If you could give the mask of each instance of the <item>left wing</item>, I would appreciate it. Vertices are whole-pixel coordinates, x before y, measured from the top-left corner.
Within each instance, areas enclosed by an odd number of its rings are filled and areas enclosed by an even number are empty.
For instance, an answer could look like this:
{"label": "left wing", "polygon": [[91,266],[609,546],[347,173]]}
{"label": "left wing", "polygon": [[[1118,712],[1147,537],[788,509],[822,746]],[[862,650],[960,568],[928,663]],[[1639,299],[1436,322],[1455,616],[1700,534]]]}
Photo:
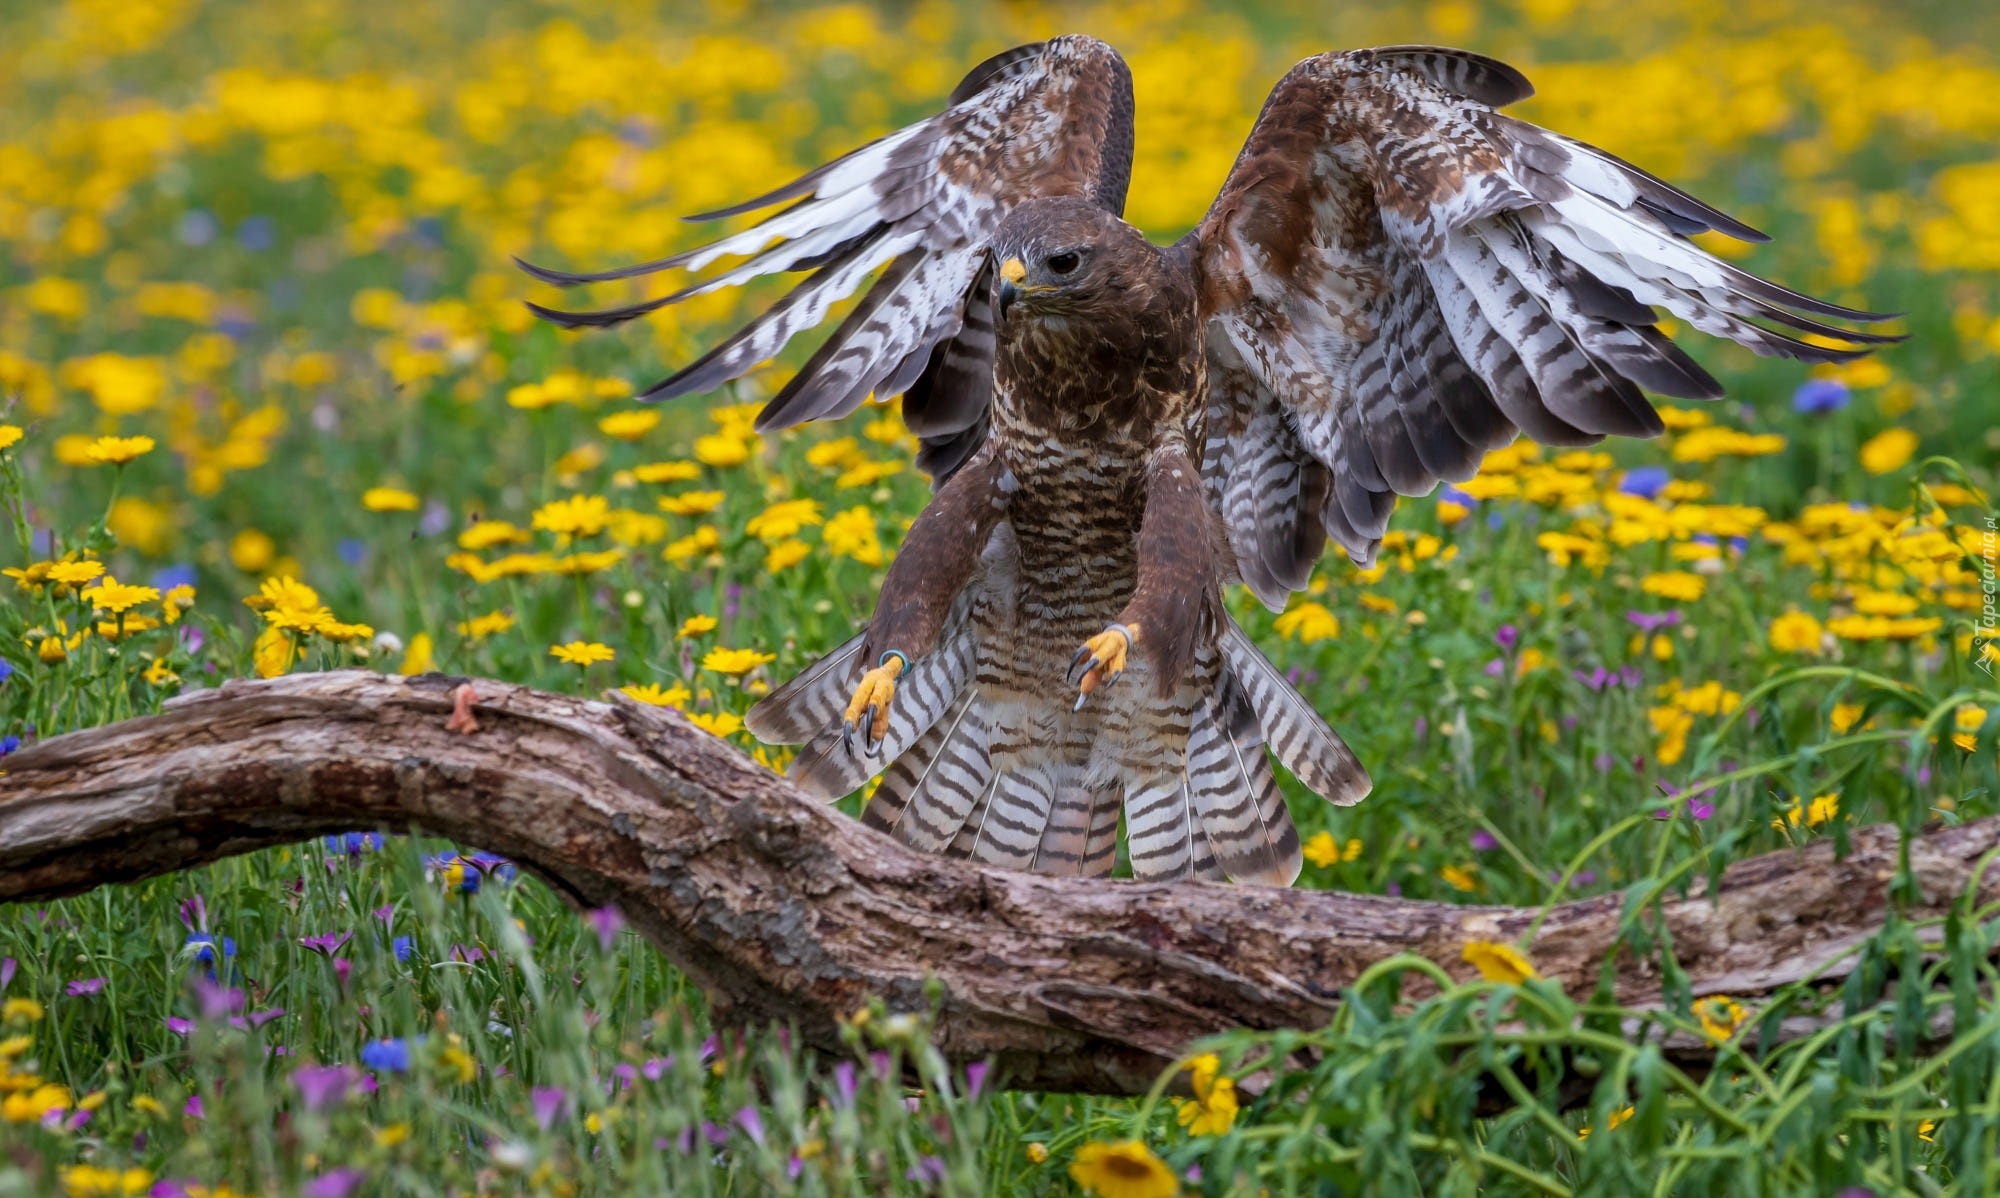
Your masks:
{"label": "left wing", "polygon": [[814,272],[766,312],[639,399],[653,401],[714,389],[776,356],[795,335],[822,322],[834,304],[852,295],[878,269],[881,273],[859,303],[758,417],[760,430],[849,414],[870,395],[904,394],[904,421],[926,443],[917,463],[941,484],[985,439],[994,350],[987,243],[1012,206],[1039,196],[1081,195],[1114,213],[1122,212],[1130,172],[1133,104],[1129,69],[1109,45],[1072,35],[1005,51],[974,68],[949,98],[947,109],[809,172],[769,194],[691,220],[718,219],[790,202],[790,206],[746,230],[666,259],[607,272],[578,274],[520,264],[539,279],[563,286],[639,276],[676,268],[701,271],[727,256],[748,255],[747,260],[673,293],[622,309],[566,313],[531,305],[541,317],[568,327],[613,325],[691,297],[782,271]]}
{"label": "left wing", "polygon": [[1211,410],[1203,472],[1248,586],[1275,609],[1306,582],[1329,534],[1358,562],[1371,562],[1398,495],[1418,495],[1474,474],[1485,451],[1523,434],[1550,445],[1591,445],[1606,435],[1655,436],[1663,427],[1641,389],[1679,398],[1718,398],[1723,388],[1658,329],[1659,310],[1695,329],[1769,355],[1819,362],[1848,360],[1891,338],[1836,328],[1813,317],[1869,322],[1887,318],[1823,302],[1770,283],[1712,256],[1688,239],[1703,230],[1761,242],[1764,235],[1607,153],[1496,112],[1533,92],[1518,71],[1474,54],[1431,47],[1394,47],[1318,56],[1300,64],[1275,87],[1213,208],[1180,246],[1195,268],[1210,354]]}

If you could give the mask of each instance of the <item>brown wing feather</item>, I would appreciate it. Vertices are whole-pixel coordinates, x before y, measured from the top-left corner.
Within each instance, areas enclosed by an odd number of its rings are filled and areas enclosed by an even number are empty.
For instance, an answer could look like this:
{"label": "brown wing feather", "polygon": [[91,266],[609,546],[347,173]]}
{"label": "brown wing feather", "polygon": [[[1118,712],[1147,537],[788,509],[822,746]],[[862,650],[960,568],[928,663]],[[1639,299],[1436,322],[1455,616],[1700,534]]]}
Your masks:
{"label": "brown wing feather", "polygon": [[[1321,513],[1326,530],[1358,560],[1370,560],[1396,494],[1420,494],[1475,467],[1479,454],[1521,432],[1553,444],[1591,444],[1605,435],[1653,435],[1661,426],[1641,390],[1712,398],[1721,388],[1658,330],[1656,308],[1689,326],[1765,354],[1811,361],[1843,361],[1890,337],[1841,329],[1812,317],[1867,322],[1886,318],[1830,304],[1764,281],[1699,249],[1688,236],[1710,229],[1751,241],[1763,235],[1616,157],[1493,111],[1533,92],[1520,72],[1475,54],[1435,47],[1401,46],[1320,56],[1301,63],[1275,87],[1208,216],[1182,244],[1196,272],[1211,343],[1229,346],[1211,367],[1211,437],[1269,437],[1270,424],[1219,407],[1274,395],[1300,456],[1332,472]],[[1230,525],[1243,576],[1268,586],[1280,574],[1244,556],[1259,545],[1252,528]],[[1209,470],[1269,456],[1269,445],[1236,444],[1204,453]],[[1845,340],[1845,347],[1808,343],[1793,333]],[[1228,376],[1247,368],[1261,388]]]}

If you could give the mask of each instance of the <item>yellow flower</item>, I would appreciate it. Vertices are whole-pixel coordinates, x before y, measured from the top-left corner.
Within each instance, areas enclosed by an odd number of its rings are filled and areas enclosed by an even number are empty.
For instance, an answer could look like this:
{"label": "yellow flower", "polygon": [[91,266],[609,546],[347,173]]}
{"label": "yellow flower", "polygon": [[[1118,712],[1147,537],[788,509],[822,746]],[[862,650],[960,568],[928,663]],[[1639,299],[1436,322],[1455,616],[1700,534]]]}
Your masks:
{"label": "yellow flower", "polygon": [[546,568],[549,573],[568,575],[588,575],[611,567],[624,559],[626,551],[620,547],[601,551],[571,554],[548,562]]}
{"label": "yellow flower", "polygon": [[142,675],[147,683],[156,687],[165,687],[180,683],[179,676],[168,668],[164,659],[155,659]]}
{"label": "yellow flower", "polygon": [[525,542],[531,539],[529,533],[506,521],[494,520],[484,520],[470,526],[459,534],[456,542],[461,548],[472,551],[480,551],[503,544]]}
{"label": "yellow flower", "polygon": [[405,512],[418,510],[420,503],[419,497],[409,491],[388,487],[375,487],[364,491],[361,500],[364,509],[371,512]]}
{"label": "yellow flower", "polygon": [[229,551],[231,563],[239,570],[247,574],[255,574],[264,570],[276,556],[276,544],[270,536],[257,529],[251,528],[239,531],[231,540]]}
{"label": "yellow flower", "polygon": [[1322,640],[1337,638],[1340,633],[1340,623],[1337,617],[1321,603],[1303,600],[1277,618],[1274,626],[1281,635],[1288,639],[1295,637],[1305,644],[1312,644]]}
{"label": "yellow flower", "polygon": [[741,465],[749,459],[753,450],[753,440],[724,433],[703,435],[695,440],[693,448],[695,456],[701,463],[718,468],[727,468]]}
{"label": "yellow flower", "polygon": [[1805,612],[1789,611],[1773,619],[1768,631],[1769,644],[1777,652],[1817,654],[1821,651],[1823,628],[1817,619]]}
{"label": "yellow flower", "polygon": [[1171,1198],[1179,1192],[1178,1180],[1170,1168],[1139,1139],[1120,1142],[1093,1142],[1080,1147],[1069,1169],[1072,1180],[1087,1192],[1103,1198]]}
{"label": "yellow flower", "polygon": [[1462,959],[1473,965],[1485,979],[1501,983],[1518,984],[1539,977],[1539,973],[1528,959],[1509,943],[1482,940],[1466,942],[1462,949]]}
{"label": "yellow flower", "polygon": [[601,432],[615,439],[627,441],[634,441],[644,436],[659,424],[661,417],[657,410],[640,409],[618,412],[604,417],[597,423]]}
{"label": "yellow flower", "polygon": [[723,491],[688,491],[676,495],[659,497],[656,502],[659,509],[672,515],[691,516],[706,514],[721,506],[725,496]]}
{"label": "yellow flower", "polygon": [[400,675],[413,676],[432,672],[434,665],[432,637],[426,632],[417,632],[409,641],[403,660],[397,669]]}
{"label": "yellow flower", "polygon": [[577,495],[543,505],[533,515],[532,526],[537,529],[573,536],[590,536],[601,532],[609,521],[609,504],[602,496]]}
{"label": "yellow flower", "polygon": [[136,1110],[155,1117],[164,1118],[167,1112],[163,1104],[149,1095],[145,1094],[138,1094],[132,1100],[131,1105]]}
{"label": "yellow flower", "polygon": [[718,647],[709,651],[702,660],[702,668],[723,674],[741,675],[759,666],[775,660],[775,654],[759,652],[753,649],[731,649]]}
{"label": "yellow flower", "polygon": [[1308,839],[1303,848],[1303,856],[1317,868],[1327,868],[1339,863],[1341,859],[1341,850],[1329,831],[1321,830]]}
{"label": "yellow flower", "polygon": [[684,686],[676,684],[670,688],[662,688],[658,683],[648,683],[643,685],[628,685],[620,688],[622,693],[639,702],[649,705],[680,708],[691,699],[691,692]]}
{"label": "yellow flower", "polygon": [[771,546],[767,553],[766,566],[769,573],[776,574],[804,560],[810,553],[810,545],[796,537]]}
{"label": "yellow flower", "polygon": [[718,622],[714,617],[703,614],[696,614],[686,618],[678,629],[677,637],[683,639],[700,635],[713,630],[718,626]]}
{"label": "yellow flower", "polygon": [[817,467],[844,470],[867,460],[855,437],[847,436],[818,443],[806,451],[805,458],[808,463]]}
{"label": "yellow flower", "polygon": [[20,427],[9,424],[0,424],[0,450],[4,450],[19,442],[24,437],[24,432]]}
{"label": "yellow flower", "polygon": [[745,527],[745,532],[762,540],[769,546],[794,536],[804,527],[821,525],[823,521],[817,500],[808,498],[784,501],[772,504],[762,513],[750,519]]}
{"label": "yellow flower", "polygon": [[1049,1154],[1047,1147],[1044,1143],[1037,1141],[1028,1143],[1024,1151],[1024,1155],[1029,1162],[1035,1164],[1041,1164],[1047,1161]]}
{"label": "yellow flower", "polygon": [[97,609],[117,613],[122,613],[142,603],[158,600],[162,594],[156,589],[151,587],[123,584],[107,574],[97,586],[85,588],[81,593],[83,599]]}
{"label": "yellow flower", "polygon": [[671,563],[683,564],[700,554],[718,549],[721,543],[720,534],[714,527],[704,525],[685,537],[677,539],[666,546],[662,554],[663,559]]}
{"label": "yellow flower", "polygon": [[94,462],[122,465],[130,462],[154,449],[156,444],[153,438],[142,435],[131,437],[101,436],[93,441],[88,450],[88,456]]}
{"label": "yellow flower", "polygon": [[1860,720],[1864,710],[1863,705],[1851,703],[1836,703],[1830,714],[1830,724],[1836,735],[1845,735]]}
{"label": "yellow flower", "polygon": [[1914,432],[1903,428],[1891,428],[1864,442],[1859,449],[1858,458],[1864,469],[1871,474],[1882,475],[1898,470],[1909,462],[1919,445],[1919,439]]}
{"label": "yellow flower", "polygon": [[[1614,1130],[1623,1123],[1631,1118],[1635,1109],[1632,1105],[1628,1105],[1609,1113],[1606,1120],[1607,1130]],[[1580,1140],[1588,1138],[1592,1130],[1587,1126],[1578,1130],[1578,1136]]]}
{"label": "yellow flower", "polygon": [[61,1174],[68,1198],[115,1198],[146,1193],[152,1184],[153,1176],[149,1171],[140,1168],[116,1169],[91,1165],[77,1165],[64,1168]]}
{"label": "yellow flower", "polygon": [[1971,703],[1960,707],[1955,714],[1954,721],[1955,731],[1952,737],[1953,743],[1966,752],[1975,752],[1977,747],[1977,732],[1983,725],[1987,717],[1987,710]]}
{"label": "yellow flower", "polygon": [[743,721],[737,715],[727,712],[712,713],[692,713],[687,716],[689,722],[717,737],[724,737],[739,731],[743,726]]}
{"label": "yellow flower", "polygon": [[1694,1005],[1694,1012],[1700,1022],[1705,1033],[1717,1041],[1725,1041],[1735,1034],[1745,1021],[1748,1014],[1742,1006],[1727,996],[1717,995],[1697,1000]]}
{"label": "yellow flower", "polygon": [[633,468],[632,474],[640,482],[652,484],[693,481],[701,477],[699,464],[687,461],[667,461],[644,464]]}
{"label": "yellow flower", "polygon": [[44,1015],[44,1008],[37,1000],[17,996],[0,1004],[0,1024],[17,1023],[26,1024],[40,1021]]}
{"label": "yellow flower", "polygon": [[1685,571],[1671,571],[1650,573],[1640,582],[1643,592],[1671,600],[1689,602],[1700,599],[1705,592],[1706,581],[1701,575]]}
{"label": "yellow flower", "polygon": [[0,1117],[11,1123],[36,1123],[50,1113],[69,1109],[72,1104],[70,1090],[59,1085],[44,1084],[31,1091],[23,1091],[9,1094],[0,1106]]}
{"label": "yellow flower", "polygon": [[253,650],[253,665],[258,676],[264,678],[276,677],[287,673],[295,660],[296,644],[290,633],[276,626],[268,626],[260,633]]}
{"label": "yellow flower", "polygon": [[1455,889],[1464,892],[1470,892],[1478,889],[1478,883],[1473,871],[1477,866],[1462,867],[1447,865],[1440,870],[1441,879]]}
{"label": "yellow flower", "polygon": [[1195,1058],[1187,1067],[1192,1076],[1191,1083],[1196,1098],[1177,1102],[1177,1121],[1193,1136],[1225,1134],[1232,1127],[1238,1111],[1238,1103],[1234,1089],[1233,1079],[1219,1074],[1219,1058],[1213,1054],[1205,1054]]}
{"label": "yellow flower", "polygon": [[320,599],[315,589],[288,575],[266,579],[260,586],[259,594],[245,600],[245,604],[259,610],[298,611],[311,611],[320,608]]}
{"label": "yellow flower", "polygon": [[52,564],[47,571],[47,577],[54,582],[69,585],[77,585],[94,580],[104,574],[105,568],[101,562],[87,560],[59,562]]}
{"label": "yellow flower", "polygon": [[410,1124],[406,1122],[399,1122],[375,1131],[373,1135],[374,1143],[379,1147],[394,1147],[408,1139],[411,1129]]}
{"label": "yellow flower", "polygon": [[854,465],[842,472],[835,480],[836,487],[844,489],[874,485],[882,479],[900,472],[902,464],[894,461],[868,460]]}
{"label": "yellow flower", "polygon": [[551,646],[550,655],[562,661],[584,667],[599,662],[607,662],[615,659],[615,650],[601,643],[574,641],[566,644]]}
{"label": "yellow flower", "polygon": [[497,610],[455,625],[459,634],[473,640],[479,640],[491,635],[506,631],[514,625],[515,617],[504,611]]}
{"label": "yellow flower", "polygon": [[1919,1138],[1925,1142],[1935,1143],[1934,1132],[1937,1126],[1937,1121],[1932,1119],[1925,1119],[1920,1122],[1917,1131]]}
{"label": "yellow flower", "polygon": [[885,559],[879,540],[874,516],[866,506],[856,506],[835,516],[825,524],[821,540],[832,555],[847,557],[865,566],[876,567],[882,565]]}

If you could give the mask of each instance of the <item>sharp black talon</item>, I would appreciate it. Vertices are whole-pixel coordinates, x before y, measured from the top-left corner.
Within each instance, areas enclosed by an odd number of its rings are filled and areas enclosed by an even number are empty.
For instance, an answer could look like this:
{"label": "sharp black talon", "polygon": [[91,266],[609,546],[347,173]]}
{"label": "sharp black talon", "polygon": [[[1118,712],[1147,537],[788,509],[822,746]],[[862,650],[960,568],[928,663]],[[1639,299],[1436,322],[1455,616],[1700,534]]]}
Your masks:
{"label": "sharp black talon", "polygon": [[855,721],[849,720],[843,723],[843,745],[850,757],[854,752],[853,739],[855,728]]}
{"label": "sharp black talon", "polygon": [[[886,730],[881,739],[873,739],[873,730],[876,720],[877,707],[872,703],[864,714],[866,718],[862,725],[863,733],[863,753],[870,758],[880,757],[886,739]],[[886,716],[886,707],[883,712]]]}
{"label": "sharp black talon", "polygon": [[[1079,673],[1079,665],[1084,661],[1087,654],[1091,654],[1090,646],[1086,644],[1076,652],[1065,675],[1065,684],[1074,684]],[[1096,660],[1092,654],[1092,663]],[[1084,672],[1088,672],[1086,667]]]}

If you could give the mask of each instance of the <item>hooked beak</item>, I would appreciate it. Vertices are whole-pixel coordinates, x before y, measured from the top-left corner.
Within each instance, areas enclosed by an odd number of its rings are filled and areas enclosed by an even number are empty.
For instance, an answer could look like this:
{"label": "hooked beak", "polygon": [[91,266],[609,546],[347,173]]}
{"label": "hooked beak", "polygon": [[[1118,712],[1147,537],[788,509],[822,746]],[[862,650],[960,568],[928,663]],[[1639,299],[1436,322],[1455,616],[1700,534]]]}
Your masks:
{"label": "hooked beak", "polygon": [[1003,321],[1007,318],[1008,311],[1023,291],[1019,285],[1025,278],[1025,264],[1018,258],[1009,258],[1000,266],[997,293],[999,319]]}

